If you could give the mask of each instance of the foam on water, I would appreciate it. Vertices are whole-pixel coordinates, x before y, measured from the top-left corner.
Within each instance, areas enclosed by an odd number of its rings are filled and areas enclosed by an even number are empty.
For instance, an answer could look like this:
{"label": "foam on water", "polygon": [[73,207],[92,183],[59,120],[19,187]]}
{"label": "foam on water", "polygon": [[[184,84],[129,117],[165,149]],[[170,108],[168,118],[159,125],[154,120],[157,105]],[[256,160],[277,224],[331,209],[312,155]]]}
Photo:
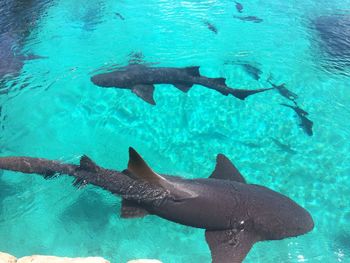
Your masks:
{"label": "foam on water", "polygon": [[[262,23],[243,22],[232,17],[237,14],[232,1],[119,1],[56,1],[47,9],[28,39],[24,50],[49,58],[26,61],[19,77],[6,83],[11,92],[0,95],[1,114],[0,155],[22,155],[64,160],[77,163],[81,154],[87,154],[100,165],[120,170],[126,167],[128,146],[134,146],[156,171],[184,176],[188,178],[208,177],[214,167],[216,153],[223,153],[229,156],[249,182],[264,185],[289,196],[312,213],[316,226],[311,233],[297,238],[255,244],[245,262],[350,262],[349,219],[350,139],[349,78],[326,71],[318,63],[322,54],[318,49],[310,21],[320,15],[331,14],[348,8],[350,1],[327,2],[307,1],[297,4],[284,1],[251,1],[244,3],[244,15],[253,15],[264,19]],[[71,179],[66,177],[47,181],[38,176],[4,172],[0,177],[0,250],[20,256],[31,254],[51,254],[69,256],[84,256],[99,255],[118,263],[134,258],[158,258],[166,262],[210,262],[210,253],[204,238],[204,231],[175,224],[154,216],[127,220],[119,218],[120,199],[91,186],[78,191],[71,186]],[[275,91],[255,95],[243,102],[197,85],[185,94],[170,85],[156,85],[155,97],[158,106],[152,107],[127,90],[99,88],[90,82],[90,76],[101,66],[126,65],[132,52],[142,52],[145,62],[154,62],[158,66],[183,66],[200,65],[201,74],[212,77],[226,77],[228,86],[254,88],[268,87],[267,79],[272,76],[275,83],[285,83],[288,88],[299,95],[298,103],[310,113],[310,118],[314,123],[314,137],[309,137],[303,132],[293,111],[278,104],[288,102]],[[247,61],[260,67],[263,73],[259,82],[253,79],[236,63]],[[290,145],[298,152],[292,155],[283,151],[272,142],[272,137]],[[218,28],[217,36],[202,21],[209,21]],[[116,11],[122,14],[125,21],[116,16]]]}

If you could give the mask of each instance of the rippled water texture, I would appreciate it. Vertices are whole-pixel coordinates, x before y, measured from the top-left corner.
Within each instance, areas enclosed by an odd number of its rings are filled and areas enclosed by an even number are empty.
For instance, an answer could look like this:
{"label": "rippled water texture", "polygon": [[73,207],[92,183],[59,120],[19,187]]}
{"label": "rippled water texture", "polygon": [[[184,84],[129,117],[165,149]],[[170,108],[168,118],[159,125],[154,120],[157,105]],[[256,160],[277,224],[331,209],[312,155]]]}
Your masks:
{"label": "rippled water texture", "polygon": [[[95,0],[17,1],[1,0],[0,8],[0,154],[42,157],[77,163],[81,154],[87,154],[100,165],[120,170],[126,167],[128,146],[134,146],[156,171],[191,178],[209,176],[214,166],[216,154],[223,153],[229,156],[249,182],[266,186],[289,196],[310,211],[316,224],[315,229],[307,235],[280,241],[257,243],[244,262],[350,262],[350,209],[349,205],[350,153],[350,108],[349,1],[242,1],[244,13],[237,13],[234,1],[179,1],[151,0],[129,1]],[[117,263],[134,258],[158,258],[166,262],[210,262],[210,253],[204,238],[204,231],[175,224],[154,216],[127,220],[119,218],[120,198],[90,186],[77,191],[71,184],[71,179],[64,176],[47,182],[39,176],[8,172],[0,172],[0,250],[20,256],[31,254],[51,254],[69,256],[99,255]],[[308,136],[299,125],[300,121],[292,109],[280,105],[294,103],[275,90],[255,95],[243,102],[196,85],[186,94],[169,85],[157,85],[155,93],[156,106],[149,105],[127,90],[99,88],[90,82],[90,77],[99,69],[127,65],[129,61],[147,63],[157,66],[199,66],[202,74],[211,77],[226,77],[228,86],[255,89],[285,83],[284,87],[296,94],[299,107],[308,112],[307,118],[313,122],[313,136]]]}

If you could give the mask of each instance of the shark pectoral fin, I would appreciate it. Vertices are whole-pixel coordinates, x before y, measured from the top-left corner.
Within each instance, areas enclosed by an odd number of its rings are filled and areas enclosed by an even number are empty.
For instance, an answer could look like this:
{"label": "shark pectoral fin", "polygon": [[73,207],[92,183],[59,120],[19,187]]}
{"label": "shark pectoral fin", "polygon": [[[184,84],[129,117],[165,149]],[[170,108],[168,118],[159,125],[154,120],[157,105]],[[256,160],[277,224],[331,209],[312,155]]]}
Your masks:
{"label": "shark pectoral fin", "polygon": [[98,172],[100,168],[87,156],[85,155],[83,155],[80,160],[80,162],[79,169],[91,172]]}
{"label": "shark pectoral fin", "polygon": [[253,245],[258,239],[253,235],[245,231],[230,230],[216,231],[212,231],[206,230],[205,233],[206,240],[209,246],[211,253],[212,259],[212,263],[241,263]]}
{"label": "shark pectoral fin", "polygon": [[143,208],[139,206],[139,205],[137,202],[124,199],[122,199],[121,213],[121,217],[124,218],[138,218],[143,217],[149,214],[149,212]]}
{"label": "shark pectoral fin", "polygon": [[132,173],[137,179],[141,179],[153,184],[157,185],[162,186],[161,181],[165,181],[165,179],[156,173],[152,170],[138,153],[131,147],[129,147],[129,154],[128,171]]}
{"label": "shark pectoral fin", "polygon": [[132,92],[145,101],[152,105],[154,105],[156,104],[153,96],[154,90],[154,85],[140,84],[132,87]]}
{"label": "shark pectoral fin", "polygon": [[213,172],[209,177],[210,178],[225,180],[238,181],[236,182],[246,183],[245,179],[244,178],[238,170],[233,164],[226,156],[222,154],[218,154],[217,157],[216,162],[216,166]]}
{"label": "shark pectoral fin", "polygon": [[188,92],[193,85],[191,84],[175,84],[174,86],[180,90],[186,93],[187,92]]}
{"label": "shark pectoral fin", "polygon": [[200,76],[199,68],[201,67],[197,66],[194,66],[192,67],[186,67],[185,69],[186,73],[192,76],[198,77],[199,76]]}

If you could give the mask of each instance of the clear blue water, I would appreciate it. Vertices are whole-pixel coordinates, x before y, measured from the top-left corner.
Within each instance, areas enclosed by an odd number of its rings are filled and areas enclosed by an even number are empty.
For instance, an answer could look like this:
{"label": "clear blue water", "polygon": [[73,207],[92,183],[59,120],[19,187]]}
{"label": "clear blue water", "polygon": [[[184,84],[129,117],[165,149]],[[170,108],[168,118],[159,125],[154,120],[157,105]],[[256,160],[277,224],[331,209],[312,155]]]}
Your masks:
{"label": "clear blue water", "polygon": [[[242,1],[245,15],[252,15],[264,18],[262,23],[245,22],[231,17],[238,14],[232,1],[168,1],[164,0],[82,1],[57,0],[50,3],[25,38],[21,52],[48,57],[44,59],[26,60],[18,75],[3,81],[0,92],[1,120],[0,146],[1,156],[16,155],[51,158],[76,163],[82,154],[87,154],[101,166],[121,170],[126,167],[128,146],[133,146],[140,152],[156,171],[191,178],[208,177],[213,169],[216,153],[224,153],[231,158],[249,182],[263,185],[287,195],[310,211],[316,224],[313,232],[300,237],[278,241],[256,243],[244,262],[330,262],[350,262],[350,208],[349,204],[350,150],[350,97],[348,69],[339,74],[329,71],[319,62],[325,59],[314,31],[309,27],[317,16],[349,12],[350,1]],[[154,216],[128,220],[119,217],[120,199],[92,186],[76,191],[68,177],[47,181],[38,176],[3,171],[0,177],[0,250],[20,256],[31,254],[51,254],[65,256],[102,256],[114,262],[123,262],[135,258],[157,258],[167,263],[178,262],[210,262],[210,253],[204,238],[204,231],[179,225]],[[279,104],[289,102],[275,91],[255,95],[243,102],[197,85],[185,94],[169,85],[157,85],[155,95],[156,107],[147,104],[127,90],[103,89],[92,84],[89,79],[97,68],[128,64],[130,52],[142,52],[144,61],[161,66],[184,66],[199,65],[202,75],[214,77],[225,77],[229,86],[255,89],[269,86],[267,80],[271,74],[275,83],[282,83],[299,95],[298,104],[310,113],[310,118],[314,123],[314,136],[308,137],[298,125],[299,121],[291,110]],[[245,60],[259,67],[263,72],[260,81],[253,80],[237,63]],[[280,149],[270,138],[275,138],[292,147],[297,153],[292,154]],[[218,35],[211,32],[204,23],[207,19],[218,28]],[[115,12],[121,13],[125,21],[116,16]]]}

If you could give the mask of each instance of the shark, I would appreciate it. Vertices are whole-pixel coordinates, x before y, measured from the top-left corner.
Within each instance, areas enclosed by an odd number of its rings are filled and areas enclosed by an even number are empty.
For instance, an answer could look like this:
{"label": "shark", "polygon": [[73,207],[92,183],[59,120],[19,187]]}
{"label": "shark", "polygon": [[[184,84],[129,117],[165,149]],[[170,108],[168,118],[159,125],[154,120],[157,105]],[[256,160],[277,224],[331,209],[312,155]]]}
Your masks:
{"label": "shark", "polygon": [[300,119],[300,127],[304,130],[307,135],[312,136],[313,134],[313,122],[307,117],[309,114],[309,113],[299,107],[295,101],[294,102],[295,106],[282,103],[281,104],[281,105],[292,109]]}
{"label": "shark", "polygon": [[308,211],[286,196],[261,185],[249,184],[230,160],[223,154],[217,154],[215,169],[208,178],[189,179],[179,176],[160,174],[153,170],[135,149],[130,146],[128,166],[122,171],[107,169],[99,166],[86,155],[82,156],[79,164],[69,164],[41,158],[21,157],[0,157],[0,169],[15,171],[23,173],[42,175],[46,179],[66,174],[74,178],[73,185],[80,188],[89,183],[122,197],[121,218],[138,218],[150,215],[154,215],[179,224],[197,228],[205,229],[205,239],[210,249],[213,263],[238,263],[242,262],[254,244],[259,241],[276,240],[302,235],[312,230],[314,226],[313,218]]}
{"label": "shark", "polygon": [[198,84],[217,91],[226,96],[230,94],[239,99],[243,100],[250,95],[271,89],[272,88],[251,90],[243,89],[234,89],[227,86],[225,82],[226,78],[210,78],[200,75],[199,66],[181,68],[167,67],[152,67],[141,64],[131,64],[127,66],[120,68],[111,72],[103,73],[92,76],[91,80],[95,85],[106,88],[113,88],[128,89],[145,101],[152,105],[155,105],[154,94],[155,84],[171,84],[183,92],[188,92],[193,85]]}

